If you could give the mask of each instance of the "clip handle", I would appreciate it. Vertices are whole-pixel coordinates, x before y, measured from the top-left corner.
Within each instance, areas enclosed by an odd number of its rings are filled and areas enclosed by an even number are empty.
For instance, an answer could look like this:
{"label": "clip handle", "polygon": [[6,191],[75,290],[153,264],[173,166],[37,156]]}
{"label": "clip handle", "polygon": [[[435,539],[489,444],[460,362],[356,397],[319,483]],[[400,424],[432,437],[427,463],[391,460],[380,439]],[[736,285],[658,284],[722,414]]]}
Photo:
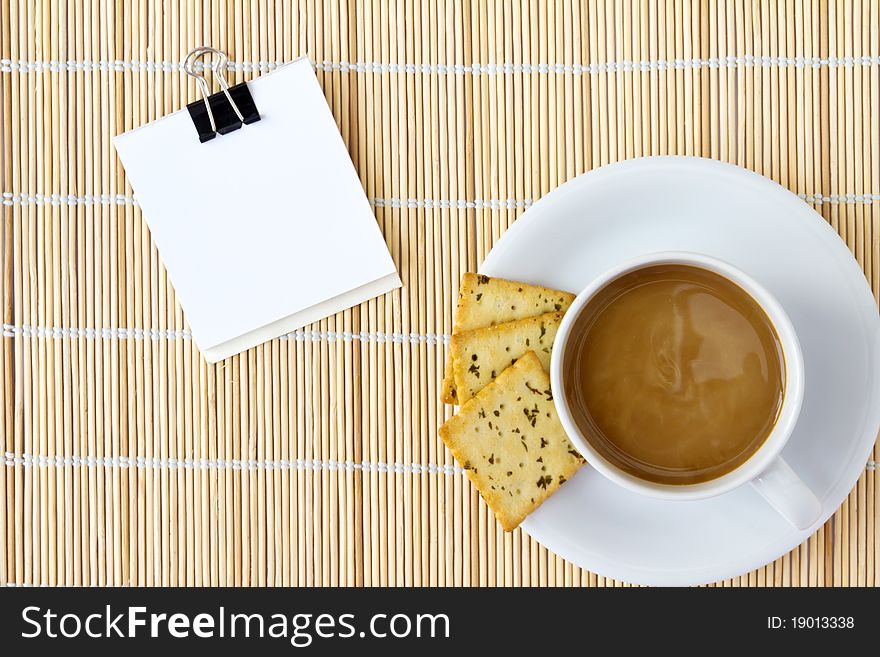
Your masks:
{"label": "clip handle", "polygon": [[[192,103],[187,106],[202,142],[212,139],[218,134],[224,134],[259,120],[259,115],[245,83],[238,84],[233,87],[229,86],[224,74],[228,59],[225,53],[215,48],[204,46],[200,46],[190,51],[184,61],[183,68],[186,73],[195,78],[202,94],[203,109],[196,107],[199,103]],[[212,95],[204,72],[206,67],[211,71],[221,87],[221,93]],[[221,103],[217,96],[224,97],[235,118],[230,117],[225,104]],[[199,61],[207,55],[212,56],[206,65],[198,66]],[[200,125],[206,115],[209,126]]]}

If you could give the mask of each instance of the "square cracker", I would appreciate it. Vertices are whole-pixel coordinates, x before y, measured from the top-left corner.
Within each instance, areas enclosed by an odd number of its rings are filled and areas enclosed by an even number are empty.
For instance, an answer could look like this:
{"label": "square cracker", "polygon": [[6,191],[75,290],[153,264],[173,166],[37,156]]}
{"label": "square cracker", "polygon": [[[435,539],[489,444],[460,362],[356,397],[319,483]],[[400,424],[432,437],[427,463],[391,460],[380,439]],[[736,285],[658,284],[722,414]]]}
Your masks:
{"label": "square cracker", "polygon": [[461,333],[452,336],[450,354],[457,397],[462,404],[468,401],[518,359],[529,351],[535,352],[545,370],[549,372],[551,348],[564,312],[555,312]]}
{"label": "square cracker", "polygon": [[461,408],[458,414],[446,422],[439,430],[440,436],[456,458],[506,531],[511,531],[574,474],[584,461],[569,440],[558,418],[552,399],[549,377],[534,352],[529,352]]}
{"label": "square cracker", "polygon": [[[574,299],[575,295],[557,290],[468,272],[463,275],[460,285],[458,302],[454,319],[453,334],[503,323],[550,312],[567,310]],[[458,404],[454,380],[451,369],[451,359],[448,359],[441,391],[441,401],[450,404]]]}
{"label": "square cracker", "polygon": [[465,273],[461,281],[455,319],[455,332],[482,328],[515,320],[556,311],[566,311],[576,296],[572,294],[539,286],[471,273]]}

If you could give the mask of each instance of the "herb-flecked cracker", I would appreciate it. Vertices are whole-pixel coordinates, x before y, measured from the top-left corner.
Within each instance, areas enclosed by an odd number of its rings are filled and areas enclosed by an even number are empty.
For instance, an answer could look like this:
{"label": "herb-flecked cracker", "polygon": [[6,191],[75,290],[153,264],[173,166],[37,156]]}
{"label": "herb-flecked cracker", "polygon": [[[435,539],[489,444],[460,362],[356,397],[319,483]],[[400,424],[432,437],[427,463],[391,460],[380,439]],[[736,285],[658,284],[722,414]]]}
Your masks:
{"label": "herb-flecked cracker", "polygon": [[[468,272],[463,275],[459,289],[459,296],[454,321],[453,334],[556,311],[566,311],[576,295],[552,289]],[[448,359],[441,391],[441,399],[444,403],[455,404],[459,403],[451,368],[451,359]]]}
{"label": "herb-flecked cracker", "polygon": [[549,372],[551,348],[564,312],[555,312],[461,333],[452,337],[450,352],[457,397],[461,403],[468,401],[525,353],[534,350],[545,370]]}
{"label": "herb-flecked cracker", "polygon": [[577,471],[584,461],[569,440],[558,418],[552,399],[549,377],[535,353],[529,352],[461,408],[458,414],[446,422],[439,431],[441,437],[494,513],[504,529],[510,532]]}
{"label": "herb-flecked cracker", "polygon": [[571,304],[576,295],[539,286],[471,273],[465,273],[462,278],[459,290],[459,297],[456,311],[454,328],[456,332],[481,328],[550,312],[564,312]]}

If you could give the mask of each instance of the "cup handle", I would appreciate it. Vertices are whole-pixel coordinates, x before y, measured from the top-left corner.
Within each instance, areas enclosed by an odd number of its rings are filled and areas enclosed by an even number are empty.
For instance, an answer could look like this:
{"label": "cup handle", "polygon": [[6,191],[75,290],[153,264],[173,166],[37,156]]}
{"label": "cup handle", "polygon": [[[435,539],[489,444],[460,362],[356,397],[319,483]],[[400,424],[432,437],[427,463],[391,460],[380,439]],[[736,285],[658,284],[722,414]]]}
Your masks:
{"label": "cup handle", "polygon": [[751,485],[772,507],[790,523],[797,528],[803,530],[812,526],[821,516],[822,508],[821,504],[815,495],[798,476],[782,457],[777,457],[764,472],[751,481]]}

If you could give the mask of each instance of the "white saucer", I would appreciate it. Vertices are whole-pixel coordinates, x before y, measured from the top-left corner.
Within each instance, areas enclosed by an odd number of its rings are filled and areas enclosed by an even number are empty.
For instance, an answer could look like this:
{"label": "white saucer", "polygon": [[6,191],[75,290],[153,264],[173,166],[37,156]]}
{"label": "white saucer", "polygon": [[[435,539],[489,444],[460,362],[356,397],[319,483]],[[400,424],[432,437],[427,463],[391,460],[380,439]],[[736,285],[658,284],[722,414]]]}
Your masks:
{"label": "white saucer", "polygon": [[587,466],[523,523],[524,530],[555,553],[588,570],[620,580],[650,585],[693,585],[733,577],[766,564],[798,546],[836,511],[864,470],[880,425],[880,317],[865,277],[843,242],[821,217],[796,196],[770,180],[735,166],[697,158],[661,157],[627,161],[601,168],[572,180],[539,201],[504,234],[481,267],[482,273],[578,292],[596,275],[621,261],[645,253],[668,250],[701,252],[726,260],[754,277],[774,294],[790,315],[803,349],[806,385],[802,414],[783,455],[824,504],[821,521],[807,531],[796,531],[748,486],[709,500],[687,502],[654,500],[623,490]]}

